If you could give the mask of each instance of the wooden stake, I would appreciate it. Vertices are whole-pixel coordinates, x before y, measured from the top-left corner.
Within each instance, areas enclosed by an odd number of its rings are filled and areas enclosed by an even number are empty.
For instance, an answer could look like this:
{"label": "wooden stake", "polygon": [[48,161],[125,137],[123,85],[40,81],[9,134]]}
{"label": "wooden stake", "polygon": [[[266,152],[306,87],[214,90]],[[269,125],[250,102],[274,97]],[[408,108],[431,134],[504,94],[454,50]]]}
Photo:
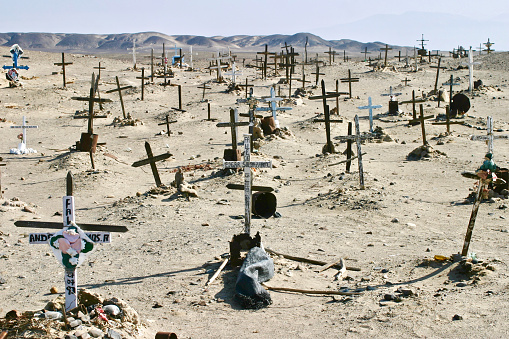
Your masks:
{"label": "wooden stake", "polygon": [[478,211],[482,198],[482,193],[485,186],[484,180],[480,178],[478,188],[472,210],[465,238],[464,243],[461,254],[463,256],[467,256],[470,243]]}
{"label": "wooden stake", "polygon": [[65,60],[64,53],[62,53],[62,62],[60,63],[54,63],[54,65],[61,66],[62,66],[63,80],[63,86],[65,89],[66,85],[66,79],[65,66],[73,64],[72,62],[68,63],[70,62],[66,63]]}
{"label": "wooden stake", "polygon": [[229,260],[229,258],[225,258],[224,260],[218,269],[214,274],[209,280],[206,284],[206,286],[208,286],[213,283],[218,276],[224,268],[228,262]]}

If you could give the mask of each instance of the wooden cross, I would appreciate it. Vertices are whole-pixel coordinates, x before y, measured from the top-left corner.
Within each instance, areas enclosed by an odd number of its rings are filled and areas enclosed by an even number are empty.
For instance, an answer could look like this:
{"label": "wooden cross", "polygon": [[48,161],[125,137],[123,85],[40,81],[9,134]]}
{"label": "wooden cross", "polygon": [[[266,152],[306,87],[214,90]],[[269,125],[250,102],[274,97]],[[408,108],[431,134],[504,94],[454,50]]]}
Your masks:
{"label": "wooden cross", "polygon": [[275,96],[275,91],[274,87],[271,87],[270,94],[271,96],[267,98],[263,98],[264,102],[269,103],[270,107],[256,107],[255,111],[271,111],[273,116],[276,128],[279,128],[279,123],[277,119],[277,111],[283,111],[290,110],[293,108],[287,107],[277,107],[276,103],[283,100],[282,98],[278,97]]}
{"label": "wooden cross", "polygon": [[[205,91],[208,89],[211,89],[211,87],[207,86],[207,83],[203,83],[202,85],[197,87],[197,88],[202,89],[203,89],[202,100],[201,100],[203,103],[205,95]],[[246,80],[247,82],[247,79]]]}
{"label": "wooden cross", "polygon": [[387,46],[389,45],[387,43],[386,46],[384,48],[380,48],[381,51],[385,51],[384,66],[385,67],[387,67],[387,59],[388,51],[393,49]]}
{"label": "wooden cross", "polygon": [[453,75],[451,73],[450,80],[447,82],[442,84],[442,85],[446,85],[450,86],[449,97],[449,107],[452,107],[453,88],[454,85],[459,85],[459,83],[454,83]]}
{"label": "wooden cross", "polygon": [[285,67],[285,74],[286,76],[285,79],[287,83],[289,80],[290,75],[292,74],[292,70],[295,65],[294,63],[291,63],[290,58],[288,55],[285,55],[285,63],[280,63],[279,66],[281,67]]}
{"label": "wooden cross", "polygon": [[494,45],[494,43],[491,43],[489,37],[488,40],[486,43],[483,44],[488,48],[484,51],[486,51],[488,55],[489,54],[493,51],[491,48],[492,45]]}
{"label": "wooden cross", "polygon": [[[250,104],[250,108],[247,114],[245,113],[238,114],[242,117],[248,117],[249,119],[249,133],[252,137],[254,130],[254,126],[256,122],[256,119],[262,119],[263,117],[264,116],[255,114],[256,105],[252,101]],[[253,150],[253,138],[251,138],[251,147]]]}
{"label": "wooden cross", "polygon": [[98,69],[98,78],[102,77],[101,76],[101,71],[102,69],[106,69],[105,67],[101,67],[101,63],[100,61],[98,67],[93,67],[93,69]]}
{"label": "wooden cross", "polygon": [[64,53],[62,53],[62,62],[60,63],[54,63],[54,65],[60,66],[62,67],[63,81],[63,87],[66,87],[66,82],[65,67],[66,65],[70,65],[74,63],[70,62],[67,62],[66,64],[64,57]]}
{"label": "wooden cross", "polygon": [[[436,68],[437,70],[435,83],[434,88],[434,93],[438,94],[437,90],[439,75],[440,69],[446,69],[446,67],[442,67],[440,66],[441,62],[441,58],[439,58],[438,61],[438,65],[436,66],[430,66],[430,68]],[[441,100],[437,101],[440,102],[440,101]]]}
{"label": "wooden cross", "polygon": [[159,187],[162,185],[161,181],[156,164],[157,161],[161,161],[167,159],[173,155],[168,152],[157,156],[153,156],[150,144],[146,140],[145,145],[146,152],[148,157],[145,159],[137,161],[132,164],[132,167],[138,167],[149,164],[151,168],[153,176],[155,180],[156,186]]}
{"label": "wooden cross", "polygon": [[336,84],[335,91],[333,92],[327,92],[327,95],[334,95],[336,100],[336,114],[340,115],[339,114],[339,96],[342,95],[347,95],[350,93],[346,92],[339,92],[339,80],[336,80]]}
{"label": "wooden cross", "polygon": [[390,86],[389,93],[385,93],[380,95],[383,96],[389,96],[391,102],[392,101],[395,99],[395,97],[400,95],[403,93],[397,92],[399,93],[394,93],[393,90],[392,86]]}
{"label": "wooden cross", "polygon": [[22,118],[22,125],[20,126],[10,126],[10,128],[13,128],[22,129],[22,137],[21,142],[18,148],[21,152],[22,151],[27,149],[26,145],[27,143],[26,130],[29,129],[36,129],[39,127],[36,125],[27,125],[26,122],[26,118],[24,115]]}
{"label": "wooden cross", "polygon": [[473,54],[472,47],[470,47],[468,56],[469,60],[468,62],[463,62],[462,64],[468,65],[469,73],[469,92],[472,92],[473,88],[473,66],[477,64],[480,64],[480,62],[474,62],[473,59]]}
{"label": "wooden cross", "polygon": [[478,211],[482,198],[482,193],[488,183],[484,179],[480,178],[473,205],[471,215],[469,221],[461,254],[463,256],[467,256],[470,243]]}
{"label": "wooden cross", "polygon": [[329,45],[329,51],[324,52],[324,53],[329,55],[329,65],[332,65],[332,57],[333,53],[336,54],[336,51],[333,52],[331,47]]}
{"label": "wooden cross", "polygon": [[494,140],[497,139],[509,139],[509,135],[494,135],[493,132],[494,128],[493,127],[493,118],[490,116],[488,116],[486,125],[487,127],[487,136],[473,135],[470,136],[470,140],[478,141],[476,140],[486,141],[488,145],[488,152],[494,154]]}
{"label": "wooden cross", "polygon": [[172,109],[177,110],[181,112],[186,112],[186,110],[183,110],[182,105],[182,89],[181,85],[171,85],[173,86],[177,86],[178,88],[178,102],[179,102],[178,106],[179,106],[178,108],[172,107]]}
{"label": "wooden cross", "polygon": [[404,86],[406,87],[411,80],[406,77],[405,78],[405,79],[400,82],[404,82],[405,83]]}
{"label": "wooden cross", "polygon": [[272,52],[268,52],[268,46],[269,45],[265,44],[265,48],[264,52],[257,52],[257,54],[264,55],[264,59],[262,73],[263,78],[266,79],[267,77],[267,65],[268,57],[269,55],[273,55],[276,53]]}
{"label": "wooden cross", "polygon": [[144,96],[145,80],[149,79],[149,77],[145,77],[144,71],[144,67],[141,68],[141,73],[142,73],[141,77],[136,77],[136,79],[141,79],[141,98],[142,102],[144,100]]}
{"label": "wooden cross", "polygon": [[403,93],[394,93],[393,90],[392,86],[390,86],[390,90],[389,93],[385,93],[380,95],[383,96],[389,96],[390,100],[389,101],[389,113],[392,114],[396,114],[399,112],[398,103],[398,101],[394,99],[396,97],[402,94]]}
{"label": "wooden cross", "polygon": [[295,79],[298,81],[302,83],[302,87],[300,88],[305,89],[305,84],[311,82],[306,80],[305,71],[305,66],[306,65],[302,64],[302,78],[300,79]]}
{"label": "wooden cross", "polygon": [[426,55],[426,50],[424,46],[427,45],[423,43],[426,41],[430,41],[423,38],[423,34],[422,33],[422,38],[420,40],[416,40],[416,41],[420,41],[421,43],[421,49],[418,51],[420,56],[422,57],[422,55]]}
{"label": "wooden cross", "polygon": [[125,111],[123,99],[122,95],[122,91],[125,90],[132,88],[134,86],[128,85],[130,86],[120,87],[118,76],[116,76],[116,80],[117,88],[112,90],[106,91],[106,93],[109,93],[118,92],[121,105],[122,112],[124,119],[127,119],[127,116]]}
{"label": "wooden cross", "polygon": [[[78,307],[77,292],[77,267],[86,260],[87,253],[93,249],[95,243],[111,243],[111,239],[110,232],[127,232],[127,227],[123,226],[88,224],[82,224],[78,227],[75,222],[75,203],[73,193],[73,180],[71,172],[68,172],[66,180],[66,196],[63,197],[63,224],[58,222],[28,221],[21,220],[14,223],[16,227],[42,228],[49,229],[60,229],[60,232],[32,233],[29,234],[29,244],[49,244],[65,269],[64,279],[65,283],[65,311],[67,312]],[[80,237],[72,244],[66,240],[67,232],[72,230]],[[93,231],[84,233],[82,230]],[[77,250],[74,245],[78,245]],[[74,251],[70,251],[71,247]]]}
{"label": "wooden cross", "polygon": [[348,73],[348,78],[342,78],[340,79],[342,83],[348,82],[349,84],[349,97],[352,98],[352,83],[355,82],[359,82],[359,78],[352,78],[351,75],[351,71],[349,68]]}
{"label": "wooden cross", "polygon": [[316,69],[314,73],[310,73],[315,75],[315,85],[318,85],[319,77],[321,75],[325,75],[324,73],[320,73],[319,70],[319,62],[316,62],[315,65],[316,65]]}
{"label": "wooden cross", "polygon": [[251,135],[249,134],[244,134],[244,161],[223,161],[223,169],[229,169],[244,168],[244,177],[245,211],[245,222],[244,233],[250,235],[251,221],[252,207],[251,203],[252,187],[252,177],[251,168],[272,168],[272,161],[261,161],[257,162],[251,161],[251,141],[250,143]]}
{"label": "wooden cross", "polygon": [[150,76],[152,85],[154,82],[154,52],[153,54],[154,50],[155,49],[151,48],[151,57],[150,55],[151,63],[151,74]]}
{"label": "wooden cross", "polygon": [[1,179],[1,167],[6,166],[6,164],[4,163],[0,163],[0,199],[3,199],[3,195],[4,191],[2,190]]}
{"label": "wooden cross", "polygon": [[234,86],[236,83],[236,79],[237,75],[242,75],[242,72],[240,71],[236,71],[236,65],[234,61],[232,64],[232,70],[230,72],[226,72],[225,75],[229,75],[231,76],[231,80]]}
{"label": "wooden cross", "polygon": [[331,153],[335,153],[334,146],[331,140],[330,129],[330,123],[342,123],[344,120],[330,120],[330,114],[329,107],[326,103],[326,99],[336,97],[340,94],[336,93],[332,93],[326,94],[324,81],[322,78],[322,95],[308,98],[311,100],[315,100],[322,99],[323,103],[324,113],[324,119],[314,119],[313,122],[324,122],[326,129],[326,142],[325,152]]}
{"label": "wooden cross", "polygon": [[89,101],[88,127],[88,131],[87,129],[88,134],[93,135],[93,118],[105,118],[105,116],[94,116],[94,104],[95,102],[99,103],[112,102],[112,99],[107,99],[95,98],[95,95],[97,87],[97,81],[98,80],[94,81],[94,73],[92,76],[92,85],[90,89],[90,93],[89,97],[71,97],[72,100],[83,101]]}
{"label": "wooden cross", "polygon": [[248,80],[246,76],[245,82],[246,80],[245,84],[240,84],[239,87],[245,87],[245,96],[246,100],[248,96],[248,88],[250,87],[254,87],[254,85],[250,84],[248,84]]}
{"label": "wooden cross", "polygon": [[210,59],[206,59],[210,61],[211,60],[216,62],[216,65],[214,66],[209,66],[210,71],[215,69],[217,71],[217,75],[216,78],[218,82],[223,82],[222,69],[228,67],[228,65],[225,65],[221,63],[221,60],[229,60],[229,57],[221,57],[218,55],[217,57]]}
{"label": "wooden cross", "polygon": [[412,103],[413,120],[417,120],[416,109],[415,103],[422,103],[426,101],[425,99],[416,99],[415,96],[415,90],[413,90],[412,93],[412,100],[404,101],[401,102],[401,104],[405,104]]}
{"label": "wooden cross", "polygon": [[231,127],[232,149],[234,154],[236,153],[237,149],[237,127],[240,126],[248,126],[250,122],[239,122],[238,119],[238,110],[236,109],[230,109],[230,122],[226,123],[220,123],[216,124],[216,127]]}
{"label": "wooden cross", "polygon": [[367,60],[367,54],[371,54],[371,52],[368,52],[368,50],[366,46],[364,52],[360,52],[363,54],[364,54],[364,62],[368,61]]}
{"label": "wooden cross", "polygon": [[364,180],[363,169],[362,156],[363,154],[361,148],[361,141],[372,137],[370,136],[361,136],[360,131],[358,114],[357,116],[356,114],[354,120],[355,124],[356,134],[352,136],[352,129],[351,122],[349,122],[348,131],[348,136],[341,136],[337,138],[341,140],[348,140],[347,149],[347,161],[346,159],[347,167],[347,173],[350,169],[350,164],[354,157],[352,157],[351,146],[352,141],[355,140],[356,142],[359,173],[360,187],[361,191],[365,189]]}
{"label": "wooden cross", "polygon": [[170,132],[171,134],[170,127],[170,123],[174,123],[178,122],[176,120],[170,121],[169,122],[169,117],[168,113],[165,117],[165,122],[161,123],[158,123],[158,125],[166,125],[167,129],[167,136],[170,137]]}
{"label": "wooden cross", "polygon": [[446,122],[433,122],[432,125],[446,125],[447,127],[447,132],[449,135],[450,131],[450,125],[453,124],[463,124],[463,122],[461,121],[453,121],[455,122],[450,121],[450,106],[446,106]]}
{"label": "wooden cross", "polygon": [[427,145],[428,143],[426,139],[425,123],[424,123],[426,119],[430,119],[434,117],[435,116],[424,116],[424,109],[422,104],[420,104],[419,107],[420,111],[420,115],[418,121],[411,120],[410,119],[409,124],[416,125],[414,124],[419,124],[421,125],[421,129],[423,142],[423,146]]}
{"label": "wooden cross", "polygon": [[356,108],[361,109],[369,109],[369,119],[370,129],[370,133],[373,133],[373,109],[380,108],[383,106],[381,105],[372,105],[372,101],[371,97],[368,97],[368,105],[366,106],[360,106]]}

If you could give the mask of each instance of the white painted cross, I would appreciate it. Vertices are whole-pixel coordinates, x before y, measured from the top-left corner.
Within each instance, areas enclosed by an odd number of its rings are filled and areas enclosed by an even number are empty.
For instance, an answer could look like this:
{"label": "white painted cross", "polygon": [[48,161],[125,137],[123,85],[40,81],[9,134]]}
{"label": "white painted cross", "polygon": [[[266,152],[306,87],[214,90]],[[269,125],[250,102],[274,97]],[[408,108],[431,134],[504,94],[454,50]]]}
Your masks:
{"label": "white painted cross", "polygon": [[468,65],[469,73],[469,92],[472,92],[473,88],[473,66],[477,64],[480,64],[480,62],[474,62],[473,59],[473,54],[472,47],[470,47],[469,52],[469,57],[468,55],[469,61],[467,62],[463,62],[462,64]]}
{"label": "white painted cross", "polygon": [[[382,108],[382,105],[372,105],[372,101],[371,97],[368,97],[368,105],[366,106],[360,106],[356,108],[361,109],[369,109],[369,117],[370,129],[370,133],[373,133],[373,109],[380,108]],[[392,88],[391,86],[391,90],[392,92]]]}
{"label": "white painted cross", "polygon": [[250,158],[251,136],[250,134],[244,134],[244,161],[227,161],[223,160],[223,168],[227,169],[240,168],[244,168],[244,176],[245,174],[244,182],[245,204],[245,226],[244,233],[250,235],[250,228],[252,209],[251,199],[252,193],[252,168],[272,168],[272,161],[266,161],[252,162]]}
{"label": "white painted cross", "polygon": [[257,106],[256,111],[271,111],[273,116],[276,128],[279,128],[279,122],[277,119],[277,111],[283,111],[290,110],[293,108],[287,107],[277,107],[276,103],[283,100],[282,98],[278,97],[276,97],[274,87],[271,87],[270,94],[272,95],[269,97],[263,98],[263,101],[270,104],[270,107],[258,107]]}
{"label": "white painted cross", "polygon": [[227,75],[231,76],[231,80],[233,84],[236,84],[236,76],[238,75],[242,75],[242,72],[240,71],[236,71],[236,65],[234,61],[232,64],[232,70],[230,72],[226,72],[225,75]]}
{"label": "white painted cross", "polygon": [[193,69],[193,57],[192,46],[189,46],[189,52],[190,56],[189,58],[190,68]]}
{"label": "white painted cross", "polygon": [[487,141],[488,147],[488,152],[494,154],[494,139],[509,139],[509,135],[494,135],[493,132],[493,120],[491,116],[487,116],[487,134],[486,136],[476,135],[472,135],[471,134],[470,139],[476,141],[476,140]]}
{"label": "white painted cross", "polygon": [[136,69],[136,46],[135,41],[137,40],[133,40],[133,45],[132,49],[133,61],[134,69]]}
{"label": "white painted cross", "polygon": [[381,96],[388,96],[390,97],[390,101],[394,101],[394,98],[397,96],[401,95],[403,93],[394,93],[393,90],[392,86],[390,86],[390,90],[389,93],[381,94]]}
{"label": "white painted cross", "polygon": [[11,128],[21,128],[22,130],[22,137],[17,149],[12,149],[11,148],[10,153],[21,154],[32,153],[36,153],[36,151],[32,149],[27,148],[27,144],[26,129],[33,128],[38,128],[38,126],[34,125],[31,126],[26,124],[26,118],[27,117],[23,116],[23,122],[21,126],[11,126]]}

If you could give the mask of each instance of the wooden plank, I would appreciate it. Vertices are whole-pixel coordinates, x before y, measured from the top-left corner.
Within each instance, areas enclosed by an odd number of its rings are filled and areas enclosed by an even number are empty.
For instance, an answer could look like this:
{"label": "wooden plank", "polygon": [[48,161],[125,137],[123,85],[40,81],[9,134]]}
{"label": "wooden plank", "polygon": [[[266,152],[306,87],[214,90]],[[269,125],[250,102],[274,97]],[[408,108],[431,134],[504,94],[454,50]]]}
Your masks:
{"label": "wooden plank", "polygon": [[[62,222],[54,222],[34,221],[20,220],[13,223],[17,227],[39,228],[54,229],[62,229],[63,227]],[[123,233],[128,231],[127,227],[123,226],[111,225],[102,225],[94,224],[80,223],[79,226],[82,230],[88,231],[109,232],[119,232]]]}

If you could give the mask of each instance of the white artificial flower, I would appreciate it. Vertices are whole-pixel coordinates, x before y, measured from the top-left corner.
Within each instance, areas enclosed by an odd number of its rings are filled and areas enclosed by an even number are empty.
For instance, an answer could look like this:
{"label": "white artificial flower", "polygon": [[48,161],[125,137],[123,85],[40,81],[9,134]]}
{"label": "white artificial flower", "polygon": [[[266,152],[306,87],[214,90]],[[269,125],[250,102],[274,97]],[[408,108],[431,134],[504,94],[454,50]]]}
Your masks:
{"label": "white artificial flower", "polygon": [[71,248],[70,247],[67,251],[67,255],[68,253],[71,257],[75,257],[78,253],[75,249]]}
{"label": "white artificial flower", "polygon": [[53,247],[56,247],[54,248],[59,249],[59,244],[58,239],[53,242]]}
{"label": "white artificial flower", "polygon": [[69,259],[69,263],[74,266],[77,266],[78,262],[78,258],[77,257],[73,257]]}

